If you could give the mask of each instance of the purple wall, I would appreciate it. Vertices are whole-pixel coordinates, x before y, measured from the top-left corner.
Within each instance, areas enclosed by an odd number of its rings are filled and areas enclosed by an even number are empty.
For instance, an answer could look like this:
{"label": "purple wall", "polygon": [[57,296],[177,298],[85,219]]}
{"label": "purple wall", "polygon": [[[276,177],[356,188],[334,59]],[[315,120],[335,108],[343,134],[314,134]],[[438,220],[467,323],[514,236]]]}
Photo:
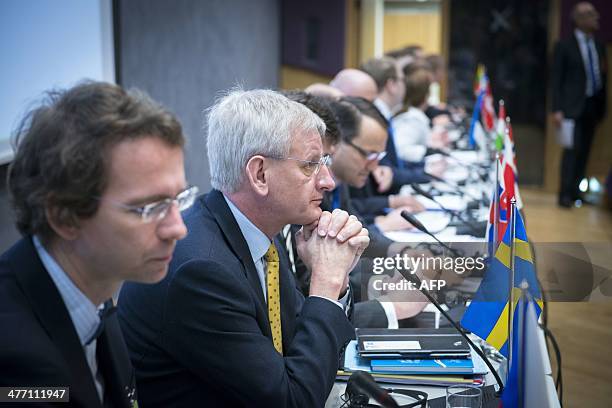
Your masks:
{"label": "purple wall", "polygon": [[[606,43],[612,43],[612,25],[608,24],[612,19],[612,2],[609,0],[590,0],[591,4],[596,8],[600,15],[599,24],[600,22],[600,29],[594,36]],[[572,8],[580,1],[578,0],[561,0],[561,38],[567,37],[573,30],[573,24],[570,16]]]}
{"label": "purple wall", "polygon": [[281,0],[282,42],[282,63],[288,65],[310,70],[322,74],[332,76],[336,74],[344,65],[345,33],[345,0]]}

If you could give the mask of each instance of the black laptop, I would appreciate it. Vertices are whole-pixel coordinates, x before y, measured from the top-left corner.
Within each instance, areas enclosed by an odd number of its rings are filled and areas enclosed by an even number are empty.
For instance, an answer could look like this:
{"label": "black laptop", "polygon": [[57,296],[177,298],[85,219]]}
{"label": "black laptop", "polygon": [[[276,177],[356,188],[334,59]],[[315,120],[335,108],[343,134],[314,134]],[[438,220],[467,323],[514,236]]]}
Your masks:
{"label": "black laptop", "polygon": [[387,358],[394,359],[400,358],[405,359],[458,359],[471,357],[470,347],[463,337],[453,328],[442,328],[438,329],[424,328],[381,329],[357,328],[356,333],[358,344],[358,352],[361,357],[383,359]]}

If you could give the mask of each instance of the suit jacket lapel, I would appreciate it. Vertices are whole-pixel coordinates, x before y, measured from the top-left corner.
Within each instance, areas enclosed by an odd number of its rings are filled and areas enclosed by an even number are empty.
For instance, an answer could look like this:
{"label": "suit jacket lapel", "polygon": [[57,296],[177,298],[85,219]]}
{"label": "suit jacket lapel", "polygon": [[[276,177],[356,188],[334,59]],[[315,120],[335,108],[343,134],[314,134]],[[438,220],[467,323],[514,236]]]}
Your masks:
{"label": "suit jacket lapel", "polygon": [[[258,300],[263,313],[267,321],[267,308],[260,282],[258,276],[252,257],[245,239],[240,230],[238,225],[221,192],[212,189],[204,198],[206,206],[214,218],[225,236],[228,243],[243,265],[246,271],[247,278]],[[271,338],[271,333],[268,322],[267,326],[268,330],[268,334]]]}
{"label": "suit jacket lapel", "polygon": [[71,401],[80,401],[85,405],[91,407],[101,407],[89,366],[86,361],[83,349],[69,314],[59,292],[39,258],[30,237],[23,239],[15,249],[16,253],[11,258],[12,267],[16,272],[17,279],[35,314],[55,345],[63,356],[70,371],[71,382],[70,395]]}
{"label": "suit jacket lapel", "polygon": [[[283,344],[283,349],[286,351],[292,340],[295,331],[296,309],[296,300],[295,298],[297,289],[295,280],[289,267],[289,263],[286,251],[279,251],[280,294],[281,312],[281,320]],[[277,238],[275,244],[277,248],[283,248]]]}

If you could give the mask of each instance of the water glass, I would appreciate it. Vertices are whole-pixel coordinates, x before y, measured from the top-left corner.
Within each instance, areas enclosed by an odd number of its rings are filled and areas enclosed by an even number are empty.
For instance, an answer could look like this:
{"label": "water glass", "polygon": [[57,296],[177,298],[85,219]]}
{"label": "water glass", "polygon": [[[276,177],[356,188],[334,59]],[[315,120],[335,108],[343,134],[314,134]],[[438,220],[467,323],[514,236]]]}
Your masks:
{"label": "water glass", "polygon": [[480,408],[482,399],[482,391],[479,387],[468,385],[454,385],[446,388],[446,408]]}

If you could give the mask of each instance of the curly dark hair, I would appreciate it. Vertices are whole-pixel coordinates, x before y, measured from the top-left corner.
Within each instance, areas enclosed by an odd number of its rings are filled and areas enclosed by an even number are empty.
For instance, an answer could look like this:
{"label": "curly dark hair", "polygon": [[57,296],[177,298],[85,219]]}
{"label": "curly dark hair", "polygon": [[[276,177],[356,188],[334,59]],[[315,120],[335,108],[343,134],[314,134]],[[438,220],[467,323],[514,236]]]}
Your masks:
{"label": "curly dark hair", "polygon": [[49,90],[40,106],[30,111],[23,119],[14,134],[15,157],[8,170],[7,183],[11,201],[16,217],[16,226],[22,234],[38,234],[46,240],[54,235],[47,219],[46,210],[53,209],[54,219],[63,225],[76,225],[76,220],[93,216],[99,207],[97,197],[102,195],[108,183],[107,162],[110,149],[123,141],[149,137],[159,138],[169,146],[183,147],[184,141],[181,125],[174,116],[143,93],[135,90],[129,92],[116,85],[100,82],[87,81],[65,91]]}

